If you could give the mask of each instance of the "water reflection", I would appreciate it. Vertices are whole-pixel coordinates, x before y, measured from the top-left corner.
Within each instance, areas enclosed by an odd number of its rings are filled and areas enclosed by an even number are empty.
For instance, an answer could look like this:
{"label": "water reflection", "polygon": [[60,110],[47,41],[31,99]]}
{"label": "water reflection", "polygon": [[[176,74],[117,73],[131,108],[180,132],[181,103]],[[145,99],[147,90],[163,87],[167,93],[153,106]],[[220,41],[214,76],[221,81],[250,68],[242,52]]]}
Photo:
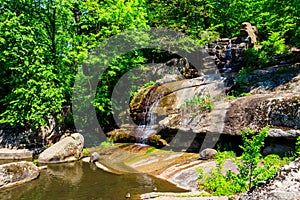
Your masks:
{"label": "water reflection", "polygon": [[66,184],[70,184],[77,185],[81,181],[83,174],[83,170],[81,161],[80,163],[71,162],[73,163],[65,163],[57,165],[48,165],[47,172],[49,175],[59,179],[64,182],[69,182]]}
{"label": "water reflection", "polygon": [[74,163],[69,163],[53,165],[49,165],[47,169],[42,171],[40,177],[36,180],[12,188],[0,190],[0,199],[3,200],[13,199],[14,200],[18,199],[25,200],[54,200],[103,200],[120,200],[125,199],[126,194],[130,193],[133,198],[142,193],[151,192],[155,186],[160,191],[169,191],[178,192],[183,190],[177,188],[173,185],[162,180],[143,174],[136,174],[116,175],[108,173],[94,167],[92,164],[80,162],[76,162]]}

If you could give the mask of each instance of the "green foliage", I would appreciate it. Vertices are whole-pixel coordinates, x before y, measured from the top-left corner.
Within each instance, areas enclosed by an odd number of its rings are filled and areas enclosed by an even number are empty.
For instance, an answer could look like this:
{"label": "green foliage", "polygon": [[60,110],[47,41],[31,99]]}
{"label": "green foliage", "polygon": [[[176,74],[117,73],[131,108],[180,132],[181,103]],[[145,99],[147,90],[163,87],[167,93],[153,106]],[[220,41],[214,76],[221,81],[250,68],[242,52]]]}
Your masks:
{"label": "green foliage", "polygon": [[235,158],[236,156],[235,152],[233,151],[221,151],[223,152],[218,152],[215,156],[214,158],[218,160],[222,160],[231,158]]}
{"label": "green foliage", "polygon": [[34,165],[38,165],[38,160],[36,159],[34,159],[33,162]]}
{"label": "green foliage", "polygon": [[114,147],[114,141],[111,139],[107,138],[106,141],[101,142],[100,146],[102,146],[106,149],[108,149]]}
{"label": "green foliage", "polygon": [[[225,172],[223,169],[224,167],[225,159],[229,155],[219,154],[219,157],[215,160],[216,162],[216,167],[211,168],[209,173],[204,173],[203,168],[199,168],[195,171],[199,174],[199,177],[197,181],[200,190],[204,190],[209,193],[213,196],[226,196],[238,193],[244,191],[244,189],[237,180],[238,180],[235,174],[229,171]],[[230,156],[234,155],[230,153]]]}
{"label": "green foliage", "polygon": [[268,63],[266,62],[271,62],[270,58],[277,54],[286,54],[288,49],[286,45],[285,44],[285,40],[282,36],[280,32],[272,32],[268,38],[268,39],[262,42],[261,41],[262,47],[259,54],[259,59],[263,61],[260,62]]}
{"label": "green foliage", "polygon": [[[261,181],[271,178],[277,173],[281,166],[282,166],[288,162],[288,159],[282,159],[277,155],[272,154],[267,156],[263,158],[260,152],[264,144],[264,140],[267,135],[268,128],[270,127],[266,126],[258,133],[246,127],[241,133],[243,140],[243,145],[240,146],[243,151],[241,158],[235,158],[234,152],[223,152],[219,153],[215,156],[216,162],[216,167],[211,169],[210,173],[205,173],[202,168],[196,170],[199,175],[197,182],[200,190],[204,190],[215,196],[234,195],[234,194],[244,192]],[[224,163],[225,159],[231,159],[235,162],[239,169],[239,173],[237,174],[231,171],[224,171]]]}
{"label": "green foliage", "polygon": [[138,93],[140,89],[149,87],[158,85],[153,81],[150,81],[141,86],[136,86],[132,88],[132,92],[131,90],[130,93],[131,99],[135,99],[134,98]]}
{"label": "green foliage", "polygon": [[72,37],[70,30],[70,21],[73,17],[70,7],[72,3],[68,1],[61,1],[54,7],[51,2],[40,2],[43,6],[34,1],[2,1],[3,6],[0,10],[0,62],[3,67],[2,72],[0,73],[3,85],[7,90],[1,92],[1,107],[4,108],[1,117],[0,123],[6,123],[36,126],[46,123],[48,115],[60,112],[63,104],[70,100],[73,75],[72,68],[66,60],[62,52],[65,52],[67,47],[66,40]]}
{"label": "green foliage", "polygon": [[259,51],[258,50],[253,48],[250,48],[245,51],[243,57],[244,55],[244,60],[246,68],[258,68],[261,64]]}
{"label": "green foliage", "polygon": [[[250,83],[249,82],[249,75],[252,71],[254,69],[248,68],[242,68],[239,72],[237,76],[235,77],[234,82],[235,86],[240,89],[244,90],[248,88]],[[234,96],[239,96],[239,94],[234,94]]]}
{"label": "green foliage", "polygon": [[157,84],[153,81],[150,81],[146,83],[141,87],[146,88],[151,86],[155,86]]}
{"label": "green foliage", "polygon": [[250,95],[252,94],[243,92],[241,93],[236,91],[232,91],[231,90],[232,94],[228,96],[227,95],[225,99],[227,100],[231,100],[235,99],[239,97],[252,96]]}
{"label": "green foliage", "polygon": [[[110,121],[104,121],[108,119],[113,114],[111,97],[115,86],[118,82],[120,77],[125,73],[131,69],[141,66],[146,60],[143,55],[141,51],[134,51],[119,57],[114,61],[110,65],[107,70],[103,73],[97,87],[96,92],[94,103],[98,116],[100,123],[106,125],[110,123]],[[136,78],[138,78],[138,74],[137,77],[131,76],[129,80],[123,84],[127,84]],[[119,99],[122,99],[122,97],[126,91],[122,91],[123,93],[119,95]]]}
{"label": "green foliage", "polygon": [[[50,1],[30,1],[2,0],[0,4],[0,60],[1,70],[0,75],[2,83],[0,87],[0,123],[20,124],[25,126],[37,127],[46,124],[49,115],[57,117],[63,106],[71,104],[74,80],[75,74],[88,83],[91,78],[82,67],[82,63],[89,55],[91,50],[110,37],[128,30],[136,30],[140,28],[159,27],[176,30],[189,35],[199,44],[203,44],[222,36],[229,38],[238,35],[241,23],[247,21],[258,27],[262,49],[258,50],[250,49],[245,52],[245,67],[252,68],[271,61],[271,57],[277,54],[286,53],[289,45],[300,47],[299,22],[299,1],[293,1],[281,2],[274,0],[250,1],[216,0],[164,0],[160,1],[140,0],[107,0],[99,1],[95,0],[83,1],[72,0]],[[111,95],[115,85],[123,74],[146,62],[159,60],[163,60],[165,54],[158,50],[151,51],[137,50],[115,59],[101,76],[96,93],[96,97],[87,91],[82,91],[87,95],[81,97],[83,104],[91,104],[95,107],[100,123],[110,128],[113,113]],[[243,89],[248,87],[247,78],[243,70],[234,82]],[[146,36],[132,35],[132,40],[138,43],[147,42]],[[212,103],[206,108],[198,108],[212,110]],[[191,50],[189,45],[184,45],[186,51]],[[137,79],[139,75],[134,75],[131,79]],[[88,122],[87,118],[81,120]]]}
{"label": "green foliage", "polygon": [[85,157],[86,156],[90,155],[90,151],[86,148],[83,148],[82,153]]}
{"label": "green foliage", "polygon": [[300,136],[298,136],[295,146],[295,157],[299,157],[300,155]]}
{"label": "green foliage", "polygon": [[146,151],[145,154],[147,155],[152,153],[156,151],[157,149],[154,147],[150,146]]}
{"label": "green foliage", "polygon": [[239,168],[240,173],[239,175],[243,180],[248,181],[249,181],[248,186],[249,189],[254,185],[263,180],[259,175],[261,174],[262,170],[265,170],[266,168],[261,167],[260,168],[259,163],[262,157],[261,152],[260,154],[261,149],[264,145],[264,140],[267,135],[269,127],[270,126],[266,126],[258,133],[248,128],[243,129],[241,132],[243,143],[243,145],[239,147],[243,150],[242,159],[242,163],[238,162],[236,162]]}
{"label": "green foliage", "polygon": [[185,111],[189,110],[189,113],[195,113],[208,111],[208,112],[212,111],[214,105],[213,100],[210,96],[211,95],[207,95],[203,97],[195,96],[191,98],[185,100],[183,104],[181,105],[181,109]]}

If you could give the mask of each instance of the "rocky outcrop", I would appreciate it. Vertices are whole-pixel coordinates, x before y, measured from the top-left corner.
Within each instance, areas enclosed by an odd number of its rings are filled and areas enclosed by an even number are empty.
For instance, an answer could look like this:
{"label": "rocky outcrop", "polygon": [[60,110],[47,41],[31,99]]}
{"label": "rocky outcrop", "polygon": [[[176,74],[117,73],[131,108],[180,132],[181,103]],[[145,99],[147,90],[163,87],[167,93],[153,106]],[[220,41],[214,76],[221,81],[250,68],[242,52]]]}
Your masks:
{"label": "rocky outcrop", "polygon": [[[298,94],[290,93],[282,93],[278,94],[269,94],[253,95],[246,97],[239,98],[233,101],[226,115],[224,133],[232,135],[238,135],[240,131],[245,127],[248,127],[254,130],[259,131],[263,127],[267,125],[271,125],[271,129],[269,132],[269,137],[275,137],[281,135],[277,133],[279,128],[283,132],[288,132],[289,134],[281,134],[284,135],[289,135],[292,137],[297,137],[299,132],[300,116],[300,97]],[[295,133],[295,135],[290,134]]]}
{"label": "rocky outcrop", "polygon": [[258,31],[256,27],[247,22],[241,24],[240,34],[236,37],[230,39],[228,38],[223,38],[212,43],[206,45],[206,50],[209,55],[211,55],[214,60],[217,67],[221,73],[237,72],[242,66],[244,61],[243,54],[244,56],[244,51],[253,46],[257,43],[257,37]]}
{"label": "rocky outcrop", "polygon": [[90,157],[89,162],[94,162],[99,161],[101,157],[100,156],[97,152],[93,152]]}
{"label": "rocky outcrop", "polygon": [[[13,126],[6,124],[0,124],[0,148],[19,149],[25,149],[23,148],[32,149],[37,149],[42,147],[48,144],[52,144],[58,141],[66,131],[68,129],[74,129],[70,119],[71,117],[71,111],[69,106],[64,106],[61,111],[61,112],[55,115],[49,115],[45,126],[36,128],[32,127],[27,127],[19,125]],[[63,123],[59,122],[58,118],[63,119]]]}
{"label": "rocky outcrop", "polygon": [[[198,154],[194,153],[177,152],[154,149],[150,146],[133,144],[131,145],[125,145],[112,147],[111,149],[105,149],[97,146],[89,151],[98,151],[102,159],[98,162],[110,168],[120,171],[126,172],[145,173],[167,180],[181,188],[193,191],[198,191],[197,180],[199,176],[195,169],[202,168],[205,173],[209,172],[211,168],[216,166],[216,162],[212,160],[210,161],[198,160]],[[232,160],[227,159],[224,164],[224,173],[229,170],[237,173],[237,166]],[[97,166],[102,168],[101,166]]]}
{"label": "rocky outcrop", "polygon": [[39,155],[38,162],[41,163],[59,163],[78,160],[82,157],[82,152],[84,145],[84,138],[81,134],[77,133],[75,133],[70,136],[63,139],[47,149]]}
{"label": "rocky outcrop", "polygon": [[[186,79],[174,82],[170,82],[157,86],[153,86],[140,90],[138,94],[130,101],[130,111],[134,124],[123,124],[120,128],[106,134],[116,142],[140,142],[150,144],[156,146],[165,146],[172,138],[171,134],[162,135],[157,135],[160,131],[169,130],[176,130],[180,129],[184,132],[188,131],[193,132],[207,132],[207,129],[212,132],[217,132],[218,126],[211,126],[211,120],[217,121],[221,119],[219,113],[225,114],[223,107],[226,108],[225,104],[216,105],[214,110],[208,117],[207,113],[212,109],[213,105],[205,105],[207,106],[211,106],[211,108],[205,107],[205,110],[197,109],[198,104],[192,105],[188,105],[187,100],[191,99],[202,98],[208,100],[212,98],[220,98],[224,93],[224,85],[223,81],[219,75],[206,75],[192,79]],[[191,113],[189,109],[195,109],[195,113]]]}
{"label": "rocky outcrop", "polygon": [[24,183],[32,180],[37,178],[39,175],[39,170],[37,166],[36,166],[31,162],[21,161],[23,162],[16,162],[0,165],[0,189],[5,187],[9,187]]}
{"label": "rocky outcrop", "polygon": [[240,200],[293,200],[300,199],[300,158],[299,158],[287,165],[281,168],[279,172],[274,179],[269,180],[264,183],[262,183],[257,186],[250,191],[240,197]]}
{"label": "rocky outcrop", "polygon": [[139,92],[139,94],[131,101],[130,106],[130,111],[133,118],[136,123],[139,124],[144,121],[144,119],[148,117],[148,111],[151,110],[151,105],[152,107],[155,102],[159,103],[155,105],[155,110],[152,110],[158,117],[160,119],[170,115],[177,114],[181,114],[181,109],[186,99],[192,98],[196,96],[209,96],[213,98],[222,96],[224,91],[224,84],[221,78],[217,75],[213,75],[209,76],[203,76],[198,78],[192,79],[188,79],[170,83],[167,83],[160,86],[149,87]]}
{"label": "rocky outcrop", "polygon": [[286,91],[300,94],[300,74],[299,76],[300,70],[300,63],[295,64],[287,65],[276,65],[274,66],[256,70],[248,73],[247,77],[245,77],[243,84],[243,88],[239,88],[236,86],[233,87],[240,92],[255,94],[267,94],[273,92],[279,93],[283,93]]}
{"label": "rocky outcrop", "polygon": [[[240,136],[240,131],[246,127],[258,131],[266,125],[270,125],[270,129],[268,133],[268,138],[282,138],[295,140],[300,134],[300,97],[299,93],[293,91],[285,92],[281,89],[275,87],[271,92],[259,94],[253,93],[253,95],[243,97],[232,100],[222,100],[224,88],[224,82],[218,75],[210,76],[205,75],[194,79],[189,79],[173,82],[169,82],[159,86],[154,86],[143,89],[139,93],[130,103],[130,109],[131,115],[136,124],[148,125],[151,121],[151,126],[155,128],[151,133],[150,137],[159,134],[160,138],[168,142],[172,141],[175,146],[182,145],[181,149],[198,150],[201,145],[205,148],[213,148],[216,143],[203,142],[203,139],[208,135],[210,140],[218,141],[219,135]],[[204,98],[208,96],[213,99],[214,104],[212,109],[203,111],[195,109],[197,105],[186,105],[187,100],[195,97],[200,98]],[[122,137],[130,141],[136,141],[136,126],[132,125],[132,129],[125,128],[108,134],[121,141]],[[273,152],[282,152],[283,149],[287,149],[291,150],[291,148],[271,148],[264,150],[268,153]],[[179,132],[183,136],[173,141],[174,136]],[[194,137],[186,143],[188,144],[184,144],[187,137]],[[296,81],[292,84],[296,87]],[[145,130],[139,130],[144,134]],[[261,77],[258,72],[257,77]],[[296,72],[296,69],[290,73]],[[210,145],[203,146],[209,143]]]}

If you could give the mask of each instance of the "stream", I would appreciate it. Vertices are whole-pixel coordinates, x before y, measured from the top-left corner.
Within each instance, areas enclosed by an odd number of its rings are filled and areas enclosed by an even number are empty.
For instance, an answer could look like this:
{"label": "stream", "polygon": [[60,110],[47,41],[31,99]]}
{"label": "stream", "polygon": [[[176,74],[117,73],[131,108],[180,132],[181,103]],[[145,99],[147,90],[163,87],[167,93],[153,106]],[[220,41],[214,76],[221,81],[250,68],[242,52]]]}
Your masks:
{"label": "stream", "polygon": [[41,170],[41,173],[38,179],[10,188],[0,190],[0,200],[6,200],[10,199],[17,200],[34,200],[38,199],[45,200],[95,200],[117,200],[128,199],[125,194],[130,193],[131,195],[131,199],[139,199],[139,195],[143,193],[152,192],[155,186],[159,192],[183,192],[184,190],[178,188],[174,185],[166,181],[144,174],[134,174],[134,173],[119,175],[108,173],[97,168],[94,164],[78,161],[78,162],[48,165],[48,169]]}

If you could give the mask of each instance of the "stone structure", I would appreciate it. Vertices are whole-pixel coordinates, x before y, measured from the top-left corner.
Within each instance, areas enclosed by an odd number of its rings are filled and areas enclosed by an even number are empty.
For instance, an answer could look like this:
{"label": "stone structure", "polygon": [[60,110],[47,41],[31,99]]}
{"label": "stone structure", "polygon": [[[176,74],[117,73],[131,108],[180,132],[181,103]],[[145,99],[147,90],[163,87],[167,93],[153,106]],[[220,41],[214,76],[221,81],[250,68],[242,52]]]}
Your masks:
{"label": "stone structure", "polygon": [[100,155],[96,152],[93,152],[90,157],[89,162],[95,162],[100,160],[101,159]]}

